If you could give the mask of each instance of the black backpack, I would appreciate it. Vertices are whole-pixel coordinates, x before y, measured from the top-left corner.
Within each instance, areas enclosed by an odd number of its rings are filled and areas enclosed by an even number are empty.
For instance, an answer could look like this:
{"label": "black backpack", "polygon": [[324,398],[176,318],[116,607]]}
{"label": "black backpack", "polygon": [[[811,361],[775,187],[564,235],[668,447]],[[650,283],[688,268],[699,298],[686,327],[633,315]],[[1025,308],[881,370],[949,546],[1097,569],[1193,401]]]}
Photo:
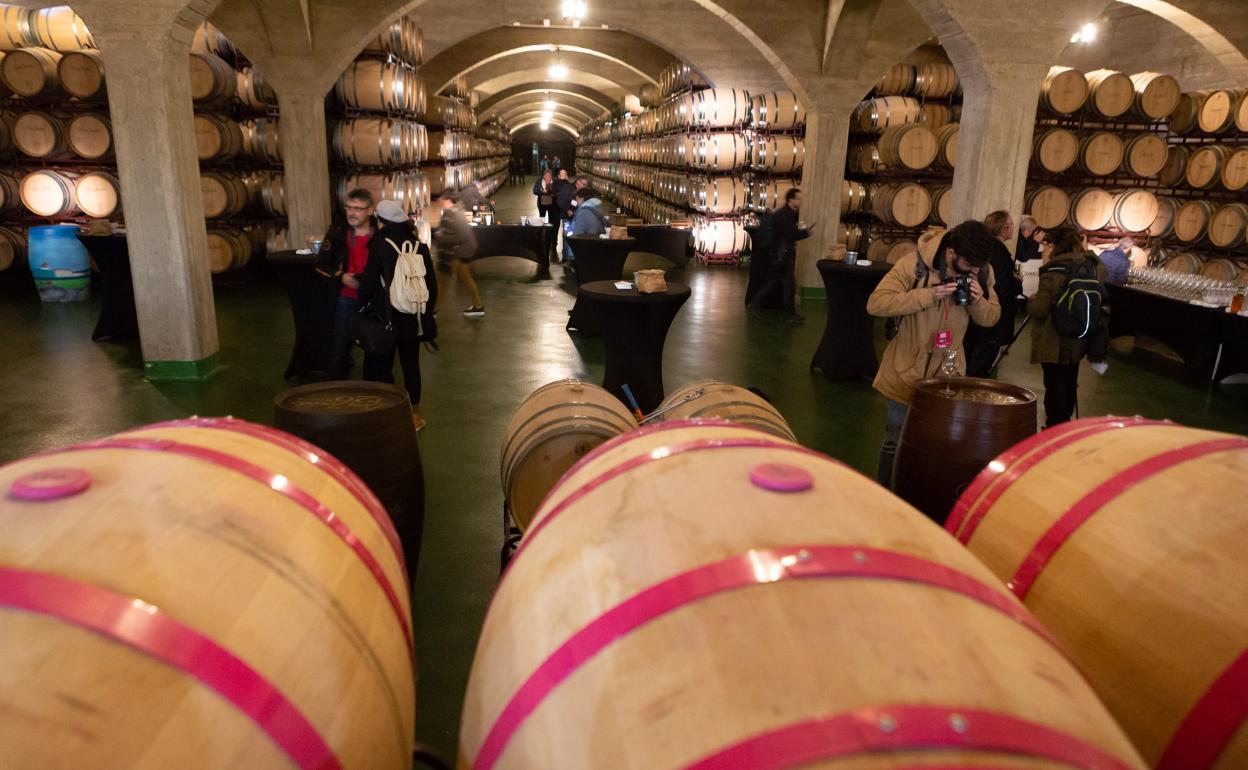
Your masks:
{"label": "black backpack", "polygon": [[1102,307],[1107,293],[1097,274],[1097,266],[1094,261],[1085,258],[1072,265],[1055,265],[1043,268],[1041,273],[1062,273],[1067,279],[1054,297],[1050,313],[1055,329],[1062,338],[1086,340],[1100,328]]}

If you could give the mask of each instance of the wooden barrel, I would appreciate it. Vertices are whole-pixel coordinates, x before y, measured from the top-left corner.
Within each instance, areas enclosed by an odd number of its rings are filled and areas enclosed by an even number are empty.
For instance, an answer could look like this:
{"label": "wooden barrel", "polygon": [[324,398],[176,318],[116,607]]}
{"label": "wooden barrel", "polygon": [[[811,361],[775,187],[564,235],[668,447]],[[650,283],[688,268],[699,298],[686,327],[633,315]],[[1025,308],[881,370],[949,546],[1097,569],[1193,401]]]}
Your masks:
{"label": "wooden barrel", "polygon": [[351,381],[333,381],[300,386],[280,392],[274,399],[274,425],[325,450],[354,472],[385,508],[398,539],[409,577],[416,575],[425,515],[425,487],[422,463],[407,390],[392,384]]}
{"label": "wooden barrel", "polygon": [[1088,82],[1083,72],[1067,67],[1053,66],[1045,77],[1040,96],[1041,106],[1052,112],[1063,114],[1073,114],[1082,108],[1087,101],[1089,88]]}
{"label": "wooden barrel", "polygon": [[951,64],[939,62],[928,62],[916,65],[915,70],[916,74],[914,88],[915,95],[927,98],[946,98],[950,96],[957,90],[959,83],[955,68]]}
{"label": "wooden barrel", "polygon": [[1135,92],[1131,111],[1136,115],[1150,121],[1158,121],[1167,118],[1178,105],[1181,92],[1181,88],[1177,80],[1172,76],[1155,72],[1145,71],[1129,76]]}
{"label": "wooden barrel", "polygon": [[521,530],[527,529],[535,512],[550,489],[579,459],[604,442],[635,429],[637,420],[620,401],[603,388],[573,378],[546,384],[530,394],[513,415],[504,432],[500,466],[500,474],[505,498],[513,519]]}
{"label": "wooden barrel", "polygon": [[1207,92],[1188,92],[1182,94],[1174,110],[1168,118],[1168,127],[1171,132],[1183,135],[1193,133],[1199,128],[1198,121],[1202,99]]}
{"label": "wooden barrel", "polygon": [[1237,191],[1248,188],[1248,147],[1232,148],[1223,165],[1221,176],[1221,185],[1228,190]]}
{"label": "wooden barrel", "polygon": [[921,108],[921,114],[918,122],[934,131],[955,121],[953,117],[953,111],[950,105],[933,102],[924,102]]}
{"label": "wooden barrel", "polygon": [[772,174],[786,174],[801,170],[805,159],[805,146],[803,137],[783,135],[774,135],[754,144],[752,165],[756,168],[768,170]]}
{"label": "wooden barrel", "polygon": [[26,237],[19,231],[9,227],[0,227],[0,273],[22,263],[25,258],[26,248]]}
{"label": "wooden barrel", "polygon": [[265,210],[275,217],[285,217],[287,213],[284,191],[284,174],[271,174],[264,179],[259,191],[261,204]]}
{"label": "wooden barrel", "polygon": [[639,90],[639,98],[644,108],[653,108],[658,106],[660,102],[660,97],[657,86],[650,84],[643,84]]}
{"label": "wooden barrel", "polygon": [[880,157],[878,145],[873,144],[855,144],[848,147],[847,160],[847,170],[861,174],[873,174],[882,169],[884,165]]}
{"label": "wooden barrel", "polygon": [[[388,541],[385,513],[361,483],[321,450],[267,427],[221,417],[159,424],[27,458],[0,468],[0,518],[7,533],[0,551],[4,637],[0,654],[14,668],[7,699],[20,712],[52,714],[57,702],[79,704],[38,725],[7,720],[2,728],[7,762],[20,767],[64,767],[93,752],[117,767],[237,768],[242,756],[269,768],[314,764],[395,769],[411,765],[415,694],[409,594],[399,557]],[[105,713],[118,720],[107,730],[93,729]]]}
{"label": "wooden barrel", "polygon": [[364,166],[381,166],[400,165],[407,151],[404,147],[403,139],[404,135],[398,122],[382,117],[347,119],[338,123],[333,134],[333,147],[339,159]]}
{"label": "wooden barrel", "polygon": [[1123,140],[1118,134],[1107,131],[1096,131],[1084,137],[1081,141],[1077,160],[1080,168],[1095,176],[1105,176],[1117,170],[1122,163],[1125,151]]}
{"label": "wooden barrel", "polygon": [[1157,196],[1147,189],[1130,188],[1117,193],[1114,197],[1111,225],[1116,228],[1128,232],[1146,232],[1157,218],[1159,206]]}
{"label": "wooden barrel", "polygon": [[[1052,756],[1057,742],[1108,768],[1139,770],[1143,765],[1078,673],[986,568],[877,483],[824,456],[756,430],[733,425],[672,422],[635,432],[599,448],[571,470],[547,497],[495,594],[478,642],[460,728],[460,767],[634,768],[882,767],[954,766],[1071,767]],[[905,661],[907,676],[896,676],[896,661]],[[1000,758],[1003,744],[1017,760]]]}
{"label": "wooden barrel", "polygon": [[261,118],[244,122],[240,126],[243,144],[243,150],[254,159],[267,163],[280,163],[282,159],[280,142],[279,119],[273,118]]}
{"label": "wooden barrel", "polygon": [[23,177],[20,186],[20,196],[23,206],[38,217],[60,217],[73,215],[79,211],[74,193],[75,180],[78,176],[70,172],[46,170],[33,171]]}
{"label": "wooden barrel", "polygon": [[881,135],[878,143],[880,158],[887,167],[894,169],[922,170],[930,166],[935,160],[939,147],[935,134],[924,126],[917,124],[908,124],[886,129]]}
{"label": "wooden barrel", "polygon": [[806,122],[806,111],[791,91],[757,94],[752,97],[752,125],[756,128],[769,131],[788,130],[803,127]]}
{"label": "wooden barrel", "polygon": [[905,227],[917,227],[927,220],[931,212],[932,206],[931,196],[927,189],[917,183],[907,182],[903,183],[882,185],[872,189],[871,195],[872,213],[884,222]]}
{"label": "wooden barrel", "polygon": [[748,93],[742,89],[732,88],[712,88],[693,93],[692,110],[692,125],[701,128],[727,128],[746,125],[751,117],[751,103]]}
{"label": "wooden barrel", "polygon": [[1189,149],[1183,145],[1169,145],[1166,162],[1158,175],[1159,181],[1163,186],[1172,187],[1181,184],[1184,180],[1190,155]]}
{"label": "wooden barrel", "polygon": [[2,5],[0,9],[0,50],[7,51],[38,45],[37,41],[31,28],[31,11],[25,7],[13,5]]}
{"label": "wooden barrel", "polygon": [[1248,224],[1248,205],[1240,203],[1230,203],[1219,206],[1210,218],[1207,228],[1207,236],[1211,245],[1220,248],[1233,248],[1239,246],[1245,242],[1245,229]]}
{"label": "wooden barrel", "polygon": [[19,114],[13,123],[12,130],[13,145],[23,154],[33,158],[52,159],[67,157],[70,151],[64,116],[42,111],[30,111]]}
{"label": "wooden barrel", "polygon": [[1248,765],[1243,670],[1248,640],[1248,532],[1242,501],[1248,492],[1248,438],[1137,418],[1104,417],[1080,420],[1043,433],[1002,455],[967,489],[947,527],[1019,597],[1054,634],[1150,765],[1163,770],[1227,770]]}
{"label": "wooden barrel", "polygon": [[277,104],[277,97],[275,92],[254,67],[244,66],[236,74],[236,90],[238,98],[243,104],[258,109],[263,109]]}
{"label": "wooden barrel", "polygon": [[8,89],[18,96],[29,98],[54,96],[62,92],[56,72],[62,55],[54,51],[38,47],[32,47],[8,52],[0,63],[0,77]]}
{"label": "wooden barrel", "polygon": [[1148,236],[1158,238],[1168,236],[1173,230],[1175,219],[1179,205],[1175,198],[1160,196],[1157,197],[1158,207],[1157,215],[1148,229]]}
{"label": "wooden barrel", "polygon": [[664,400],[657,411],[663,411],[662,418],[665,422],[716,419],[754,428],[795,443],[797,439],[783,415],[766,400],[745,388],[715,380],[708,379],[691,383],[677,390]]}
{"label": "wooden barrel", "polygon": [[1135,87],[1130,78],[1118,71],[1105,69],[1098,69],[1086,73],[1088,88],[1088,98],[1085,105],[1089,112],[1098,118],[1112,119],[1121,116],[1131,108],[1135,100]]}
{"label": "wooden barrel", "polygon": [[242,268],[249,262],[252,250],[251,242],[241,229],[234,228],[208,228],[207,233],[207,242],[210,272],[217,274]]}
{"label": "wooden barrel", "polygon": [[745,180],[734,177],[699,177],[691,180],[689,191],[689,202],[695,209],[709,213],[724,214],[745,210],[749,199],[749,188]]}
{"label": "wooden barrel", "polygon": [[229,118],[213,114],[197,114],[194,119],[195,138],[198,158],[202,161],[221,160],[235,157],[243,150],[244,140],[239,124]]}
{"label": "wooden barrel", "polygon": [[1182,252],[1176,254],[1168,259],[1163,266],[1166,271],[1187,274],[1199,274],[1203,265],[1202,260],[1193,254],[1186,252]]}
{"label": "wooden barrel", "polygon": [[865,251],[866,241],[863,228],[856,224],[842,221],[838,225],[837,241],[846,247],[847,251],[855,252],[860,254]]}
{"label": "wooden barrel", "polygon": [[16,171],[0,171],[0,212],[11,212],[17,210],[21,204],[20,191],[20,182]]}
{"label": "wooden barrel", "polygon": [[748,237],[741,221],[736,219],[709,219],[695,218],[693,230],[695,250],[703,254],[712,255],[736,255],[745,247]]}
{"label": "wooden barrel", "polygon": [[1237,111],[1248,89],[1219,89],[1208,92],[1201,101],[1198,112],[1197,124],[1201,131],[1212,134],[1220,134],[1232,130],[1236,124]]}
{"label": "wooden barrel", "polygon": [[851,124],[860,132],[879,133],[888,128],[919,122],[923,114],[922,104],[916,99],[900,96],[890,96],[864,100],[855,110]]}
{"label": "wooden barrel", "polygon": [[960,124],[955,123],[943,126],[935,131],[935,136],[937,143],[937,152],[934,162],[935,166],[943,168],[952,169],[956,167],[957,159],[958,139],[960,131]]}
{"label": "wooden barrel", "polygon": [[1024,388],[995,380],[960,377],[952,379],[930,379],[919,382],[898,444],[893,481],[893,492],[942,526],[962,492],[993,458],[1036,432],[1037,395]]}
{"label": "wooden barrel", "polygon": [[884,237],[880,238],[873,238],[866,250],[866,257],[870,262],[893,264],[906,256],[917,253],[918,249],[917,243],[913,239],[894,237]]}
{"label": "wooden barrel", "polygon": [[932,200],[931,211],[929,218],[930,222],[937,225],[950,225],[950,216],[952,198],[951,193],[952,185],[937,185],[928,189]]}
{"label": "wooden barrel", "polygon": [[242,211],[248,200],[246,185],[238,175],[229,173],[201,172],[200,179],[204,216],[209,219],[234,216]]}
{"label": "wooden barrel", "polygon": [[692,166],[717,171],[732,171],[749,165],[750,157],[750,145],[744,134],[734,132],[710,134],[700,137],[696,140]]}
{"label": "wooden barrel", "polygon": [[42,9],[34,12],[31,17],[31,28],[40,45],[53,50],[65,52],[96,48],[94,41],[84,21],[68,6],[58,6]]}
{"label": "wooden barrel", "polygon": [[1221,180],[1223,170],[1231,155],[1230,148],[1223,145],[1205,145],[1191,152],[1185,174],[1185,180],[1189,186],[1198,189],[1210,189],[1217,185]]}
{"label": "wooden barrel", "polygon": [[874,87],[873,92],[879,95],[906,95],[912,93],[916,82],[917,73],[914,65],[905,62],[892,65],[881,77]]}
{"label": "wooden barrel", "polygon": [[71,96],[83,100],[92,100],[103,99],[106,94],[102,59],[99,52],[92,50],[66,52],[57,65],[57,76],[64,91]]}
{"label": "wooden barrel", "polygon": [[1063,225],[1068,221],[1070,214],[1070,199],[1065,190],[1052,186],[1042,186],[1028,191],[1025,197],[1026,207],[1026,213],[1032,216],[1036,221],[1038,226],[1043,229],[1050,229]]}
{"label": "wooden barrel", "polygon": [[1113,215],[1114,205],[1114,195],[1105,189],[1089,187],[1082,190],[1071,199],[1070,212],[1070,222],[1082,230],[1091,231],[1097,231],[1105,229],[1110,223]]}
{"label": "wooden barrel", "polygon": [[[800,187],[800,179],[790,178],[762,177],[754,177],[750,182],[750,208],[756,211],[770,211],[782,205],[784,196],[790,188]],[[845,182],[843,182],[841,204],[842,211],[854,201],[847,201]],[[859,190],[865,189],[860,183],[847,183],[858,186]],[[860,193],[850,192],[851,197]]]}
{"label": "wooden barrel", "polygon": [[[842,215],[860,212],[867,210],[868,198],[866,186],[859,182],[848,180],[843,180],[841,186],[840,210]],[[772,199],[777,205],[770,208],[775,208],[782,199],[783,191]]]}
{"label": "wooden barrel", "polygon": [[189,60],[190,84],[192,99],[196,102],[215,102],[230,99],[235,96],[237,85],[236,73],[230,65],[219,57],[209,53],[192,53]]}
{"label": "wooden barrel", "polygon": [[1125,143],[1123,168],[1135,177],[1153,177],[1160,173],[1168,161],[1168,147],[1163,137],[1155,133],[1146,132],[1137,134]]}
{"label": "wooden barrel", "polygon": [[110,157],[113,153],[113,144],[110,120],[104,114],[94,113],[81,113],[74,116],[69,122],[66,128],[66,139],[69,149],[79,157],[90,160],[100,160]]}
{"label": "wooden barrel", "polygon": [[1034,138],[1032,161],[1045,171],[1052,173],[1062,173],[1069,169],[1078,159],[1080,148],[1078,137],[1072,132],[1064,128],[1054,127],[1043,130]]}
{"label": "wooden barrel", "polygon": [[1214,211],[1213,203],[1203,200],[1188,200],[1176,211],[1173,232],[1175,238],[1185,243],[1192,243],[1202,239],[1206,234],[1208,225]]}
{"label": "wooden barrel", "polygon": [[396,62],[373,60],[358,60],[349,65],[335,85],[334,92],[340,102],[346,106],[359,109],[375,111],[400,111],[407,107],[407,68]]}
{"label": "wooden barrel", "polygon": [[193,53],[205,53],[225,58],[232,58],[236,53],[232,45],[223,33],[209,22],[205,21],[200,24],[193,37],[191,49]]}
{"label": "wooden barrel", "polygon": [[1235,282],[1240,277],[1241,271],[1238,265],[1230,260],[1226,259],[1213,259],[1204,263],[1200,271],[1201,276],[1215,280],[1229,282]]}
{"label": "wooden barrel", "polygon": [[106,219],[121,213],[120,184],[116,177],[104,171],[91,171],[78,178],[75,184],[75,197],[79,207],[86,216],[99,219]]}

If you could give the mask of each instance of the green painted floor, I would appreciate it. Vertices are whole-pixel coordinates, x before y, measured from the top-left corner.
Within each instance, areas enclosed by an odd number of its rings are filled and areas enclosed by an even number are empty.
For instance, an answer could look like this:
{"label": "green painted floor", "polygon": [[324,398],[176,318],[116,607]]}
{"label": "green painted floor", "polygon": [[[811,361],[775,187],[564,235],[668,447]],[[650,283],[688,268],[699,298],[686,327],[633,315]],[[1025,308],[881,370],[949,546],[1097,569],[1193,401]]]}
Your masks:
{"label": "green painted floor", "polygon": [[[563,330],[573,296],[562,284],[562,268],[553,265],[554,281],[535,282],[533,263],[501,257],[477,265],[488,315],[472,322],[453,311],[469,304],[459,288],[440,318],[441,355],[423,357],[427,427],[420,435],[427,485],[427,519],[424,549],[414,590],[421,682],[418,707],[418,737],[453,757],[461,702],[480,623],[497,576],[502,497],[497,476],[501,434],[511,413],[530,391],[548,381],[573,375],[600,382],[604,368],[601,340],[572,338]],[[204,384],[151,385],[143,379],[137,346],[92,343],[89,338],[99,308],[95,302],[66,306],[40,305],[31,293],[0,284],[0,461],[159,420],[196,414],[233,416],[270,423],[273,395],[289,385],[281,379],[294,335],[287,300],[275,282],[260,275],[251,284],[218,289],[216,296],[224,370]],[[689,271],[693,294],[675,321],[667,341],[664,369],[668,390],[706,377],[761,388],[788,418],[802,442],[871,474],[883,425],[884,401],[865,383],[830,384],[807,367],[824,328],[822,302],[805,302],[806,325],[792,328],[775,320],[747,322],[742,311],[745,271],[717,268]],[[1181,382],[1176,367],[1138,353],[1130,359],[1115,358],[1103,378],[1086,369],[1081,376],[1082,414],[1138,414],[1239,433],[1248,432],[1248,385],[1203,388]],[[1003,366],[1002,378],[1040,391],[1040,367],[1029,366],[1026,339]],[[503,222],[535,213],[529,186],[502,189],[497,196]]]}

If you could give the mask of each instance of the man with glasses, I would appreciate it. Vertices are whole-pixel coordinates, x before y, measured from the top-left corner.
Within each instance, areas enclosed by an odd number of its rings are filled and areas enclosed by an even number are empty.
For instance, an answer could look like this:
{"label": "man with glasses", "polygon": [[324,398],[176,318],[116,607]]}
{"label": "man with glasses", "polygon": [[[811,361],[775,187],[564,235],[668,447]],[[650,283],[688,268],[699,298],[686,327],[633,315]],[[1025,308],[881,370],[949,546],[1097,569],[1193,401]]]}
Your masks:
{"label": "man with glasses", "polygon": [[359,275],[363,273],[368,261],[368,244],[376,230],[373,218],[374,204],[372,193],[368,189],[359,188],[349,191],[344,209],[345,221],[337,218],[327,233],[321,246],[316,271],[330,283],[334,305],[334,323],[329,374],[332,379],[347,379],[353,364],[351,353],[351,321],[359,307]]}

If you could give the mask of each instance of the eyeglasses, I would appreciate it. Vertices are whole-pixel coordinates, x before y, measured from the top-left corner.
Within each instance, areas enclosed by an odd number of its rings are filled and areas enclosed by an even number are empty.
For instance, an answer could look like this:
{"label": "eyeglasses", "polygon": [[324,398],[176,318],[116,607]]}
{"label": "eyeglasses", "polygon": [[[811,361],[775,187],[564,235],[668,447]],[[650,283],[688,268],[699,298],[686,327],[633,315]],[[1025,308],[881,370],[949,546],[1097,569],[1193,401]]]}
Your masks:
{"label": "eyeglasses", "polygon": [[348,205],[344,207],[348,211],[361,212],[366,212],[372,207],[366,206],[356,206]]}

